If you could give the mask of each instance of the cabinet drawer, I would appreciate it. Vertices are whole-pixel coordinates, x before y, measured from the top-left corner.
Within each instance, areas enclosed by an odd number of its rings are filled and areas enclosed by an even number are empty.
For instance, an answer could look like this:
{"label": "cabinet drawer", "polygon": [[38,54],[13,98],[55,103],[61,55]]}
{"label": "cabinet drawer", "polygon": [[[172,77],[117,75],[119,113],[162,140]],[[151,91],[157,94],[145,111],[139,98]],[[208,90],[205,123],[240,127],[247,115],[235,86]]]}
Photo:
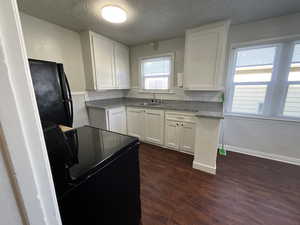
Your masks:
{"label": "cabinet drawer", "polygon": [[166,120],[177,121],[184,122],[195,123],[196,121],[196,119],[194,115],[190,114],[173,113],[166,113]]}
{"label": "cabinet drawer", "polygon": [[139,113],[147,111],[143,108],[139,108],[127,107],[127,111],[130,112],[132,112]]}

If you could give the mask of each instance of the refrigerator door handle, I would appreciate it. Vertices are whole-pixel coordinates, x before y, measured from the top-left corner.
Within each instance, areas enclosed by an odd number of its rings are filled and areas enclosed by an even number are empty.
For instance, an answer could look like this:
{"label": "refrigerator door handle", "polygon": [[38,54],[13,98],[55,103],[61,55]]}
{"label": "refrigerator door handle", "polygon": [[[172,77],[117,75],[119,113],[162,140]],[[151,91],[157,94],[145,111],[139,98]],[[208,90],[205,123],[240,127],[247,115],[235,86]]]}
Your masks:
{"label": "refrigerator door handle", "polygon": [[64,72],[65,79],[64,79],[66,83],[67,89],[67,95],[69,108],[68,112],[69,110],[69,116],[71,124],[73,124],[73,104],[72,97],[70,89],[69,83],[67,79],[66,75]]}

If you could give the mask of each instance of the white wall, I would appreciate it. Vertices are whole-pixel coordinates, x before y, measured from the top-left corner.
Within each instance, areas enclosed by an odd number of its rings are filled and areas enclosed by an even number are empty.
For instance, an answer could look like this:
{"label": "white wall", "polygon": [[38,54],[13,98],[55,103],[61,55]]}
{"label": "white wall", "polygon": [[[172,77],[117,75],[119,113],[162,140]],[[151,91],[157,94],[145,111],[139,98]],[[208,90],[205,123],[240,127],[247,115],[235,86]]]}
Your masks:
{"label": "white wall", "polygon": [[[267,158],[271,158],[289,162],[300,165],[300,153],[299,149],[300,143],[300,123],[292,122],[255,119],[233,117],[225,117],[224,124],[224,143],[229,146],[226,147],[234,151],[238,151]],[[300,14],[296,14],[287,16],[269,19],[247,24],[235,25],[231,27],[229,35],[229,44],[235,44],[254,41],[262,39],[270,39],[284,36],[300,34]]]}
{"label": "white wall", "polygon": [[81,91],[85,90],[85,84],[83,62],[81,48],[80,37],[78,33],[53,24],[28,15],[23,13],[22,12],[21,17],[22,26],[26,47],[27,52],[29,58],[59,62],[64,64],[64,68],[73,91]]}
{"label": "white wall", "polygon": [[231,26],[229,34],[229,42],[230,44],[234,43],[247,42],[262,39],[277,38],[275,37],[294,35],[300,33],[299,27],[300,21],[299,22],[300,17],[300,13],[296,14],[285,16],[272,18],[255,22],[245,24],[235,25]]}
{"label": "white wall", "polygon": [[266,120],[248,118],[230,117],[226,117],[223,122],[224,132],[224,143],[226,144],[225,148],[231,150],[261,157],[273,159],[300,165],[300,154],[299,150],[300,142],[300,123],[282,121]]}

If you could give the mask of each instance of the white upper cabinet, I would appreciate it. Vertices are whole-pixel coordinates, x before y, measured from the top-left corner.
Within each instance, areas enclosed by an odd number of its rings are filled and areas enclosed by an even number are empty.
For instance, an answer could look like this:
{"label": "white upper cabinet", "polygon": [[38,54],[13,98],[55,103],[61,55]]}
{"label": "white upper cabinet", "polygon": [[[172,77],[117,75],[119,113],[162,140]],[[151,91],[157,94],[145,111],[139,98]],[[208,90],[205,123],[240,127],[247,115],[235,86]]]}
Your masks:
{"label": "white upper cabinet", "polygon": [[226,46],[227,42],[228,30],[230,25],[230,21],[226,21],[207,25],[194,29],[188,30],[186,32],[185,53],[184,74],[184,88],[187,90],[204,90],[210,91],[219,90],[223,90],[223,84],[224,68],[226,53]]}
{"label": "white upper cabinet", "polygon": [[113,89],[115,86],[114,65],[114,45],[113,41],[98,35],[92,35],[93,50],[94,54],[94,59],[95,75],[96,85],[97,89]]}
{"label": "white upper cabinet", "polygon": [[81,38],[83,55],[85,71],[86,81],[86,86],[88,90],[94,90],[117,89],[130,89],[129,70],[129,48],[122,44],[90,31],[85,32],[81,33]]}
{"label": "white upper cabinet", "polygon": [[118,88],[123,89],[128,89],[130,88],[130,84],[129,65],[129,49],[128,47],[124,45],[119,43],[115,43],[114,47],[115,59],[115,70],[117,85]]}

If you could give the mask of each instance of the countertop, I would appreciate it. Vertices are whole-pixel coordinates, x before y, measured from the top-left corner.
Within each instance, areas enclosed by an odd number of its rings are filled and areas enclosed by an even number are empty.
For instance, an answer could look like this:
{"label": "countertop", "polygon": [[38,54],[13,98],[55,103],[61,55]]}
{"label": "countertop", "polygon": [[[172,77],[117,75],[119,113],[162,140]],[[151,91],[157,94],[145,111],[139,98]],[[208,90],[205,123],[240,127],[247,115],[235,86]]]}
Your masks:
{"label": "countertop", "polygon": [[[159,104],[151,104],[151,99],[127,98],[116,98],[112,99],[108,99],[91,101],[87,101],[85,105],[89,108],[109,109],[124,106],[137,107],[146,108],[181,111],[192,112],[198,117],[203,117],[212,118],[223,119],[223,104],[219,102],[213,102],[191,101],[167,100],[163,100],[163,102]],[[144,103],[149,103],[145,105]]]}

